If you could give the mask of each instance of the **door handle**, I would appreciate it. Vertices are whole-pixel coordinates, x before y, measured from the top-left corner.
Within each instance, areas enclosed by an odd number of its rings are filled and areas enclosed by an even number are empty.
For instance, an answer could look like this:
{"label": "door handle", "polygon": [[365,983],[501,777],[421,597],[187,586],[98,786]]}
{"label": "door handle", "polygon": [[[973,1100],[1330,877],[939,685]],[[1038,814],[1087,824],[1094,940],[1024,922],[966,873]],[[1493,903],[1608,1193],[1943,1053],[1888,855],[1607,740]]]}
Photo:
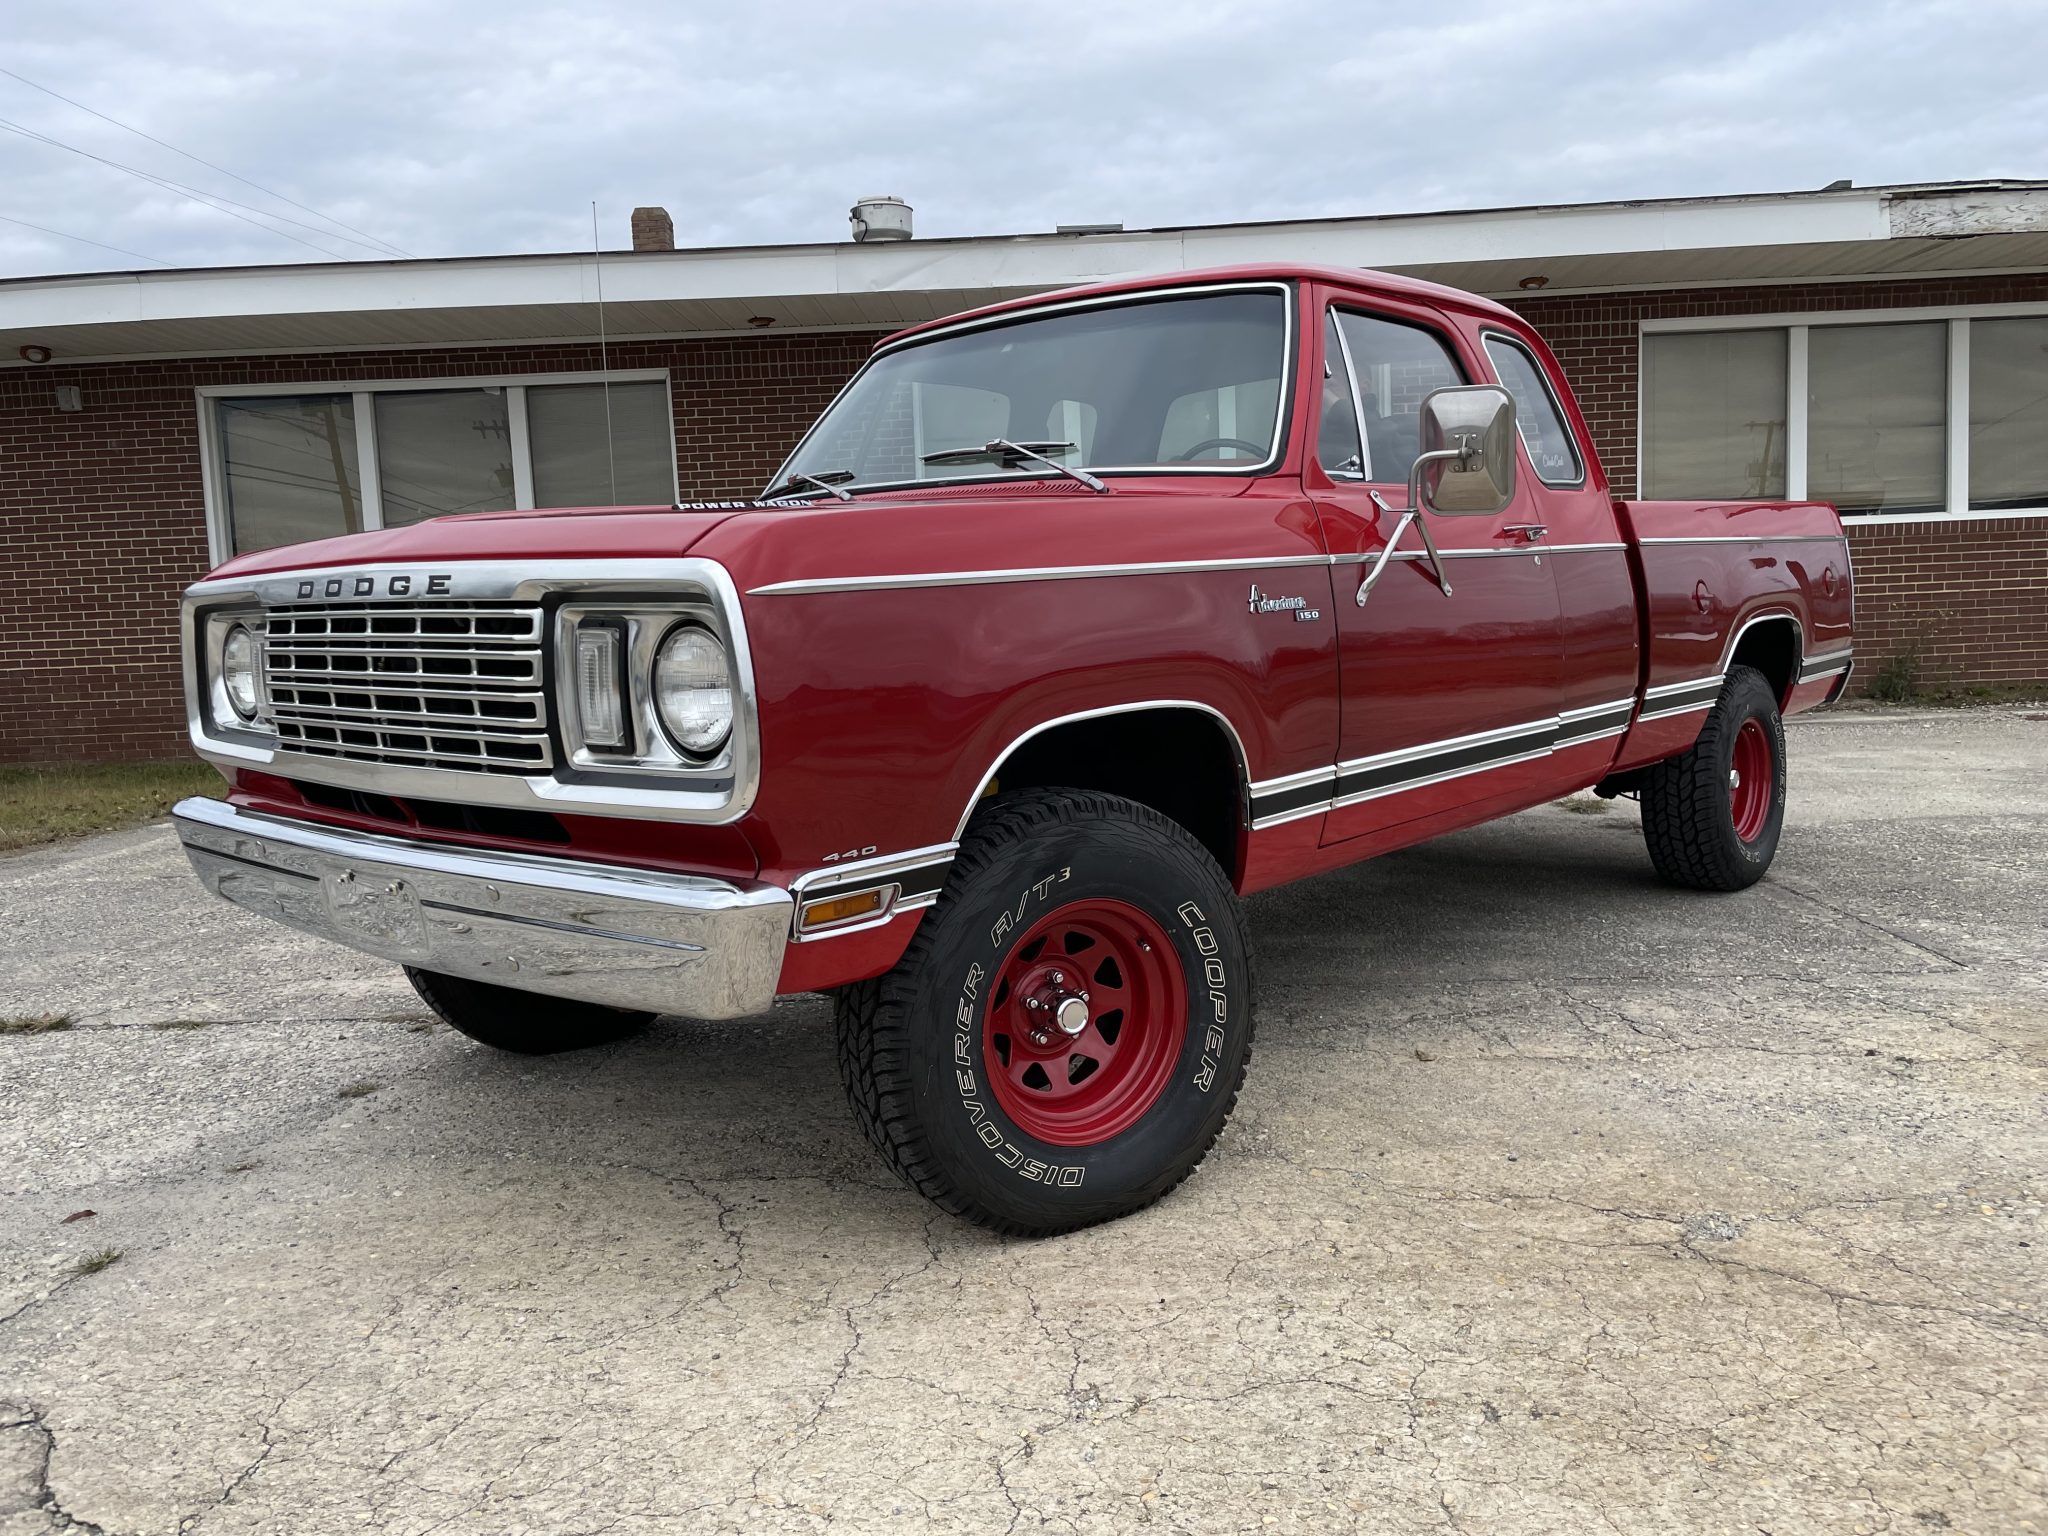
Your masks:
{"label": "door handle", "polygon": [[1502,534],[1520,534],[1527,543],[1535,543],[1547,536],[1547,525],[1531,523],[1507,525],[1502,529]]}

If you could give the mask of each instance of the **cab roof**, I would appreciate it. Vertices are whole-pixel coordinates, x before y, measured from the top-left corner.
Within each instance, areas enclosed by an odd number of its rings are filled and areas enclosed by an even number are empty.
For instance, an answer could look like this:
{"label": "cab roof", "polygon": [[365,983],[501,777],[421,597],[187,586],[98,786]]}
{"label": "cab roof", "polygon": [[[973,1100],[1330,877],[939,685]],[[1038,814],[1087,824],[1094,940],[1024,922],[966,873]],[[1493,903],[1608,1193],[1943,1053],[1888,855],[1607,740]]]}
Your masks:
{"label": "cab roof", "polygon": [[1300,263],[1260,263],[1163,272],[1065,288],[967,310],[896,331],[876,344],[879,351],[920,335],[976,321],[1089,297],[1143,294],[1154,290],[1257,281],[1309,282],[1344,288],[1356,293],[1417,300],[1499,320],[1520,331],[1527,323],[1504,305],[1460,289],[1376,270]]}

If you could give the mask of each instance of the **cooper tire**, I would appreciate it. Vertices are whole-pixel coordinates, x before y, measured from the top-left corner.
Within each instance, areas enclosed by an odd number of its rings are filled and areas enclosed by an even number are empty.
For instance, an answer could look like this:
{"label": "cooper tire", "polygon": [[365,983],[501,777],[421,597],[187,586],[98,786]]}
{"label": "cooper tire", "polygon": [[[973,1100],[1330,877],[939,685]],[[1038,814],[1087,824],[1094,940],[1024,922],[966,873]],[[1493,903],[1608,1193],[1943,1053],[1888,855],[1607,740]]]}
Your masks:
{"label": "cooper tire", "polygon": [[1157,1201],[1194,1171],[1217,1138],[1233,1106],[1249,1060],[1252,1032],[1250,946],[1240,907],[1224,871],[1188,831],[1148,808],[1104,793],[1033,789],[993,799],[973,821],[938,904],[926,915],[901,962],[887,975],[843,989],[836,1004],[840,1072],[856,1117],[884,1158],[909,1185],[952,1214],[1007,1235],[1043,1236],[1114,1219]]}
{"label": "cooper tire", "polygon": [[655,1016],[649,1013],[622,1010],[406,967],[405,974],[420,997],[443,1021],[471,1039],[500,1050],[523,1055],[549,1055],[613,1042],[639,1031]]}
{"label": "cooper tire", "polygon": [[1732,667],[1696,742],[1687,752],[1653,766],[1646,775],[1641,799],[1644,835],[1653,864],[1664,879],[1686,888],[1727,892],[1752,886],[1769,868],[1779,843],[1787,791],[1785,736],[1776,696],[1766,677],[1752,667]]}

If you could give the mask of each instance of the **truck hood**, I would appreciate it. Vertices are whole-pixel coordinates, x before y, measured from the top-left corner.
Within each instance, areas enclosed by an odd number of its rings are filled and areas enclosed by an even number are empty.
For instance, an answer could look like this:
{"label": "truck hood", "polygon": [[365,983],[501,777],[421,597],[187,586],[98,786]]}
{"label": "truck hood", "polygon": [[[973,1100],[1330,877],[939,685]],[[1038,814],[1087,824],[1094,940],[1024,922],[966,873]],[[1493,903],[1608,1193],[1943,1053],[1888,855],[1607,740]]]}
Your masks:
{"label": "truck hood", "polygon": [[684,554],[746,503],[681,510],[668,507],[591,508],[467,514],[440,518],[413,526],[353,534],[255,552],[228,561],[212,573],[219,578],[308,569],[448,561],[637,558],[673,558]]}

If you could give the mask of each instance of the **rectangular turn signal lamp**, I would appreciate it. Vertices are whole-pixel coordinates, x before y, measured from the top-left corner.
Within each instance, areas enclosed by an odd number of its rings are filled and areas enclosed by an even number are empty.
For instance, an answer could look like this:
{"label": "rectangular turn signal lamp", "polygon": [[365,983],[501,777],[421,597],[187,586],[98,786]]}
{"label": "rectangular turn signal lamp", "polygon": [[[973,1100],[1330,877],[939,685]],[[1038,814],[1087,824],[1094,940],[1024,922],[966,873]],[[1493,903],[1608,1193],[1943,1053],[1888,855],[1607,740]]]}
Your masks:
{"label": "rectangular turn signal lamp", "polygon": [[799,925],[801,931],[809,932],[821,928],[879,914],[887,909],[896,892],[896,886],[887,886],[879,889],[808,903],[802,908]]}
{"label": "rectangular turn signal lamp", "polygon": [[621,636],[617,628],[611,625],[586,623],[577,628],[575,640],[575,672],[577,703],[583,741],[587,746],[616,749],[626,745],[621,684]]}

